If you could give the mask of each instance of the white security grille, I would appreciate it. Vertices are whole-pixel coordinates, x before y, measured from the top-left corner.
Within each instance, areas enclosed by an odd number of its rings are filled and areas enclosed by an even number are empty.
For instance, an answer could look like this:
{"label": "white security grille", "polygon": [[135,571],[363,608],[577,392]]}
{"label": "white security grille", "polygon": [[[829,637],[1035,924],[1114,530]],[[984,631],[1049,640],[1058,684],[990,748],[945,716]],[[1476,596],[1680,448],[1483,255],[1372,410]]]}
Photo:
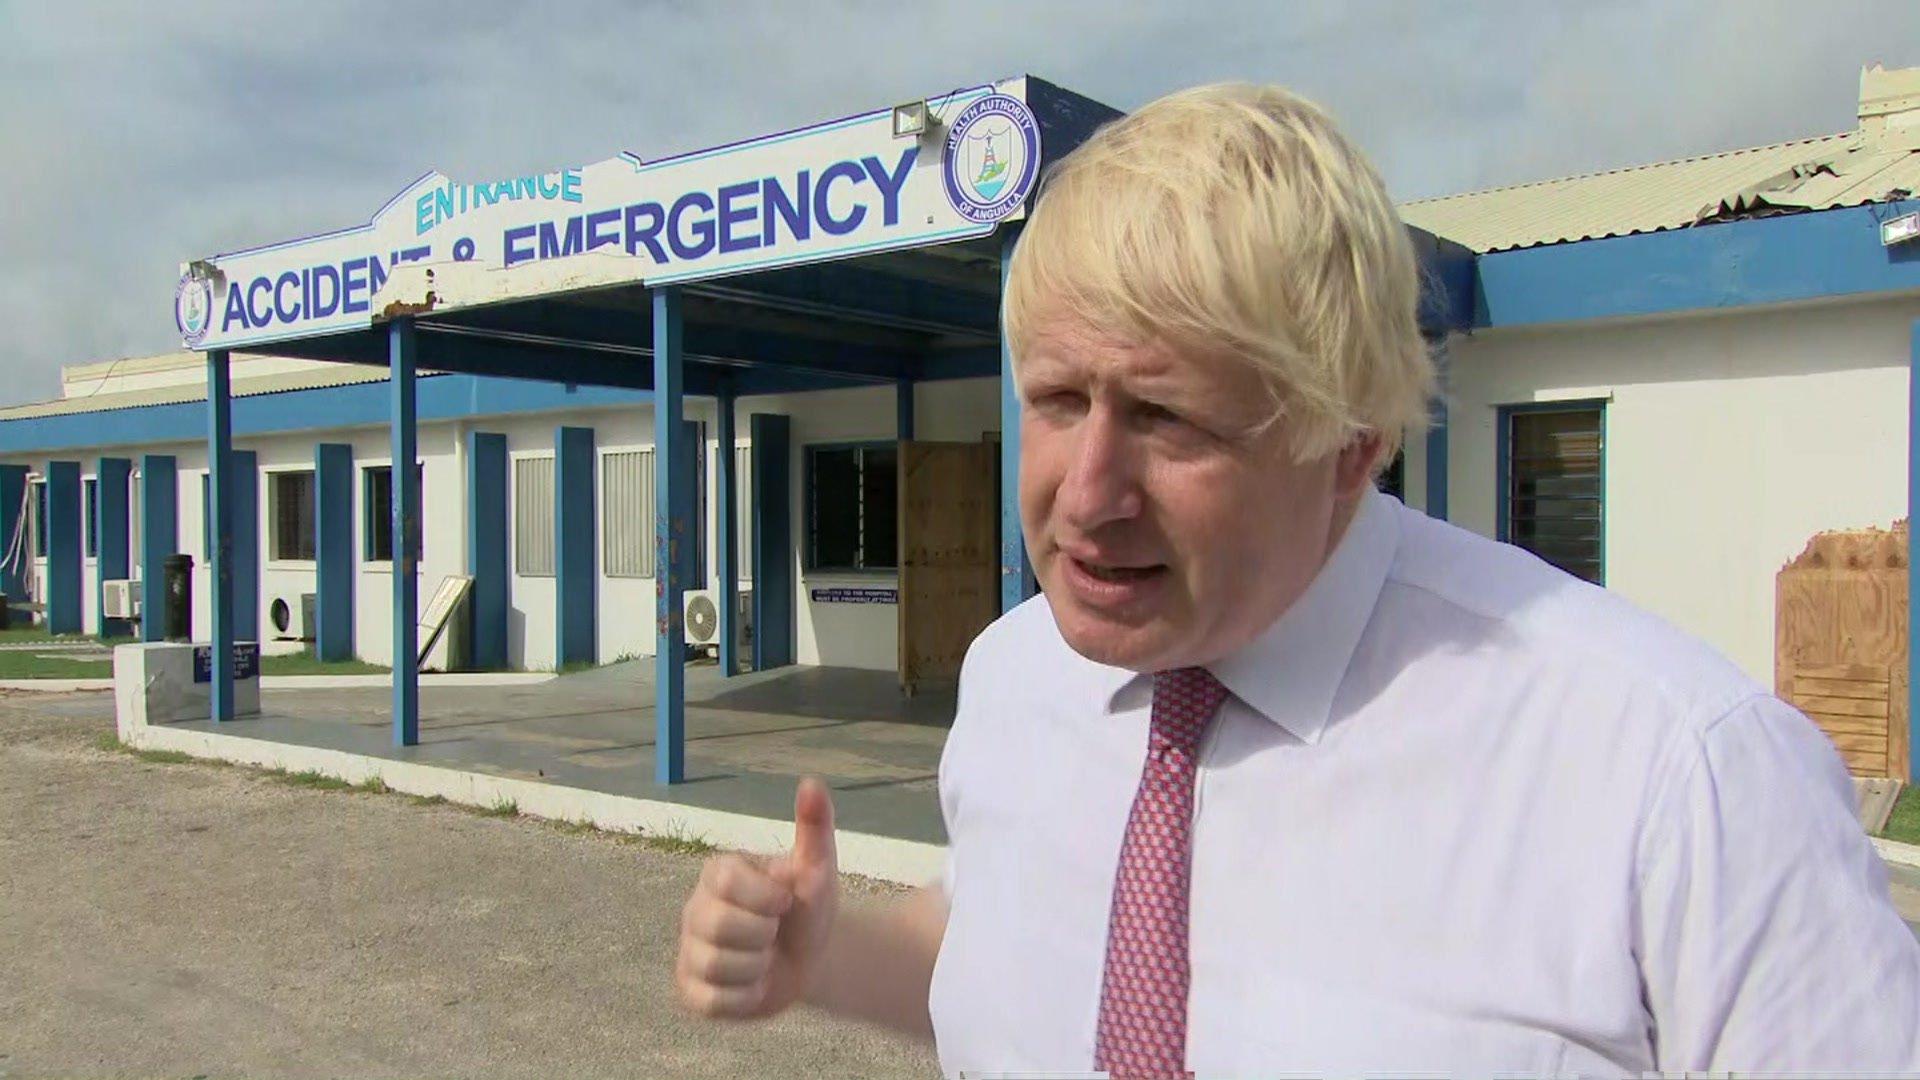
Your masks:
{"label": "white security grille", "polygon": [[555,572],[555,533],[554,460],[552,456],[516,458],[514,470],[515,564],[516,573],[523,576],[553,576]]}
{"label": "white security grille", "polygon": [[602,459],[603,493],[602,504],[603,564],[606,577],[650,578],[655,575],[655,509],[654,456],[651,450],[608,452]]}

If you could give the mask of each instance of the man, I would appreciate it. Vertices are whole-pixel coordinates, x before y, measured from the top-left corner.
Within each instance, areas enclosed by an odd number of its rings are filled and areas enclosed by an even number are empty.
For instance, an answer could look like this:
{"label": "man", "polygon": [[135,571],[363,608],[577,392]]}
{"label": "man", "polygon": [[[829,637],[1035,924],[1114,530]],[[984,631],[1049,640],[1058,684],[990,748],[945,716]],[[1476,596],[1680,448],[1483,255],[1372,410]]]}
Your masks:
{"label": "man", "polygon": [[971,648],[941,769],[941,799],[951,843],[947,880],[887,910],[838,910],[830,803],[818,783],[800,788],[793,851],[766,863],[732,855],[711,861],[685,911],[676,980],[687,1004],[714,1017],[764,1017],[800,1001],[935,1039],[945,1070],[1106,1070],[1121,1076],[1515,1072],[1553,1074],[1694,1070],[1920,1070],[1920,948],[1891,907],[1884,870],[1853,817],[1846,774],[1821,733],[1697,641],[1522,552],[1435,522],[1371,490],[1375,471],[1422,422],[1434,375],[1416,325],[1416,261],[1377,175],[1318,109],[1277,89],[1221,85],[1172,95],[1106,127],[1055,168],[1013,258],[1003,310],[1022,402],[1020,509],[1042,594],[995,623]]}

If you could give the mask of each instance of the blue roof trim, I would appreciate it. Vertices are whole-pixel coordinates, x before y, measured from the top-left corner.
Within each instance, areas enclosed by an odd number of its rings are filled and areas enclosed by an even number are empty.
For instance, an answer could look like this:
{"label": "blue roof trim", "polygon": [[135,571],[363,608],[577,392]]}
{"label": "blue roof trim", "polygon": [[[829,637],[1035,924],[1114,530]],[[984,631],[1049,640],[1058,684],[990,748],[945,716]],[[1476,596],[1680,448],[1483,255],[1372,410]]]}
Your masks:
{"label": "blue roof trim", "polygon": [[[206,402],[198,401],[114,410],[0,421],[0,454],[181,442],[204,442],[206,435]],[[490,376],[448,374],[418,380],[417,416],[420,421],[581,408],[650,404],[653,394],[645,390],[568,385]],[[389,418],[388,383],[384,381],[239,397],[232,400],[233,434],[237,436],[388,424]]]}
{"label": "blue roof trim", "polygon": [[1675,313],[1920,289],[1920,244],[1882,248],[1878,228],[1883,220],[1920,210],[1920,199],[1710,225],[1482,255],[1476,263],[1475,327],[1492,328]]}

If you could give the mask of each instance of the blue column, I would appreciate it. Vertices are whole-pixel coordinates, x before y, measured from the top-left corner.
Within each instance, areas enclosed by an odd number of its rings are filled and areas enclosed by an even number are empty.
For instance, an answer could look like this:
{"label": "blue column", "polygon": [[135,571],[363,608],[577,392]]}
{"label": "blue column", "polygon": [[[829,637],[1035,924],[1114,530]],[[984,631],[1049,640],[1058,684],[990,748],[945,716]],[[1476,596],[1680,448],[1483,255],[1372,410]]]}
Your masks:
{"label": "blue column", "polygon": [[261,544],[261,522],[257,457],[255,451],[233,450],[230,455],[231,469],[231,549],[233,600],[233,624],[236,642],[257,642],[260,637],[261,589],[260,566]]}
{"label": "blue column", "polygon": [[[0,569],[0,593],[12,600],[24,600],[27,578],[32,565],[29,555],[33,539],[21,533],[30,517],[25,511],[28,469],[26,465],[0,465],[0,563],[5,563],[4,569]],[[17,552],[13,545],[17,535],[20,542]],[[12,562],[7,561],[10,555],[14,557]]]}
{"label": "blue column", "polygon": [[120,580],[130,578],[130,515],[129,496],[132,467],[130,459],[103,457],[97,461],[93,514],[98,536],[95,580],[94,585],[100,637],[126,636],[131,634],[130,624],[124,619],[108,619],[105,614],[104,583],[108,580]]}
{"label": "blue column", "polygon": [[1448,520],[1449,444],[1448,424],[1449,417],[1445,388],[1451,374],[1445,343],[1435,344],[1435,358],[1441,382],[1441,392],[1431,406],[1431,424],[1426,437],[1426,476],[1425,480],[1426,512],[1430,517],[1441,520]]}
{"label": "blue column", "polygon": [[790,419],[780,414],[754,414],[750,415],[751,469],[756,490],[750,505],[751,566],[754,583],[752,669],[758,671],[794,663],[795,566],[792,525]]}
{"label": "blue column", "polygon": [[561,426],[555,432],[555,518],[556,664],[596,662],[597,580],[595,565],[594,432],[592,428]]}
{"label": "blue column", "polygon": [[356,575],[353,482],[354,473],[353,450],[351,444],[319,443],[315,450],[316,605],[315,654],[323,662],[349,661],[354,655],[354,579]]}
{"label": "blue column", "polygon": [[209,430],[209,487],[212,503],[211,523],[215,544],[212,554],[211,587],[211,717],[215,722],[230,721],[235,716],[233,699],[235,620],[233,525],[235,521],[229,359],[227,350],[212,350],[207,353]]}
{"label": "blue column", "polygon": [[915,425],[914,384],[910,379],[901,379],[896,385],[896,434],[899,441],[912,441],[915,437],[914,431]]}
{"label": "blue column", "polygon": [[655,656],[656,782],[665,785],[684,780],[684,638],[682,596],[685,587],[682,549],[690,540],[689,523],[683,511],[688,502],[686,471],[680,464],[683,415],[683,329],[680,290],[671,286],[652,289],[653,378],[655,449],[657,610]]}
{"label": "blue column", "polygon": [[737,544],[737,483],[735,452],[735,400],[730,387],[722,387],[716,398],[717,421],[716,428],[718,491],[716,514],[716,566],[719,595],[719,667],[722,677],[732,677],[737,671],[737,629],[735,617],[738,591]]}
{"label": "blue column", "polygon": [[416,342],[413,318],[401,316],[389,325],[392,465],[391,470],[391,512],[393,650],[392,665],[393,741],[396,746],[418,745],[417,592],[420,486],[416,463]]}
{"label": "blue column", "polygon": [[83,538],[81,514],[82,487],[78,461],[51,461],[48,466],[46,485],[47,492],[48,594],[45,603],[45,625],[54,634],[75,634],[83,632],[82,569]]}
{"label": "blue column", "polygon": [[[1034,594],[1035,588],[1033,573],[1024,544],[1019,512],[1020,406],[1014,374],[1012,353],[1003,335],[1001,348],[1001,611],[1008,612]],[[1017,223],[1003,229],[1001,265],[1003,292],[1007,273],[1020,231]]]}
{"label": "blue column", "polygon": [[467,573],[474,579],[469,601],[472,620],[471,661],[478,670],[495,670],[507,667],[508,596],[509,576],[507,537],[507,442],[504,434],[476,432],[468,433],[468,536]]}
{"label": "blue column", "polygon": [[1908,661],[1909,733],[1906,781],[1910,784],[1920,783],[1920,770],[1915,767],[1920,760],[1920,651],[1914,647],[1915,612],[1920,612],[1920,571],[1913,567],[1911,553],[1913,549],[1912,530],[1920,527],[1920,519],[1914,516],[1920,506],[1920,320],[1915,320],[1910,331],[1908,482],[1909,557],[1908,562],[1909,591],[1908,602]]}
{"label": "blue column", "polygon": [[138,555],[142,580],[141,640],[154,643],[164,639],[166,618],[166,591],[164,587],[164,559],[178,551],[178,488],[176,459],[170,455],[147,454],[140,459],[140,522],[141,550]]}

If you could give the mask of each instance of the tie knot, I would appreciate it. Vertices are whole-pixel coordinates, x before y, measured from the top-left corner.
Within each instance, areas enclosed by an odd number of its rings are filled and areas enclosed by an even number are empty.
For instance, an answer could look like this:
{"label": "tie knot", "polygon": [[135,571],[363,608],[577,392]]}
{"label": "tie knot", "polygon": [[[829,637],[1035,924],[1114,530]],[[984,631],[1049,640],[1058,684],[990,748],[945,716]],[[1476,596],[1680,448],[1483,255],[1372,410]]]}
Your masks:
{"label": "tie knot", "polygon": [[1155,734],[1191,754],[1197,745],[1206,726],[1229,695],[1228,691],[1211,672],[1201,667],[1189,667],[1155,673],[1152,713],[1152,726]]}

